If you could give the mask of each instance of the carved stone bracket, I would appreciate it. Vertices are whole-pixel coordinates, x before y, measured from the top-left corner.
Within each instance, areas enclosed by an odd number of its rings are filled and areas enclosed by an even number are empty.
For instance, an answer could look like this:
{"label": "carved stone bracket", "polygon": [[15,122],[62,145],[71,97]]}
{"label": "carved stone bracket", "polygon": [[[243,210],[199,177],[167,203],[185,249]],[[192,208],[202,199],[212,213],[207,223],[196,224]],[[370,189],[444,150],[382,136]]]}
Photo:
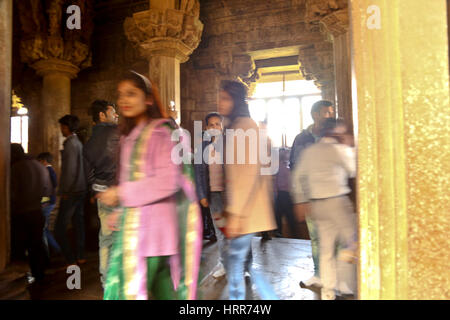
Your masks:
{"label": "carved stone bracket", "polygon": [[[62,12],[64,0],[51,0],[40,2],[29,0],[24,0],[19,2],[19,12],[21,17],[22,37],[20,47],[20,54],[22,62],[29,64],[31,66],[37,66],[39,61],[64,61],[69,65],[74,65],[78,70],[91,66],[91,52],[89,43],[93,28],[92,17],[92,9],[91,2],[87,0],[76,0],[75,3],[80,7],[82,19],[82,26],[81,30],[68,30],[60,28],[64,25]],[[47,7],[43,11],[43,5]]]}
{"label": "carved stone bracket", "polygon": [[310,31],[320,32],[320,21],[325,17],[337,11],[348,8],[348,0],[306,0],[305,22],[306,22]]}
{"label": "carved stone bracket", "polygon": [[336,37],[345,33],[348,32],[349,26],[349,16],[348,9],[346,8],[334,12],[326,16],[320,20],[320,25],[324,26],[324,30],[329,33]]}
{"label": "carved stone bracket", "polygon": [[299,54],[300,70],[303,76],[307,80],[315,80],[317,85],[320,85],[320,83],[332,81],[334,78],[334,66],[333,47],[331,43],[323,41],[323,42],[316,43],[306,48],[299,49]]}
{"label": "carved stone bracket", "polygon": [[125,33],[128,39],[138,47],[142,56],[148,59],[153,55],[161,55],[178,58],[182,63],[187,61],[190,55],[198,46],[200,42],[203,29],[203,25],[199,19],[199,14],[198,10],[188,10],[190,7],[180,7],[180,10],[176,9],[165,9],[153,8],[147,11],[135,13],[132,18],[127,18],[124,23]]}

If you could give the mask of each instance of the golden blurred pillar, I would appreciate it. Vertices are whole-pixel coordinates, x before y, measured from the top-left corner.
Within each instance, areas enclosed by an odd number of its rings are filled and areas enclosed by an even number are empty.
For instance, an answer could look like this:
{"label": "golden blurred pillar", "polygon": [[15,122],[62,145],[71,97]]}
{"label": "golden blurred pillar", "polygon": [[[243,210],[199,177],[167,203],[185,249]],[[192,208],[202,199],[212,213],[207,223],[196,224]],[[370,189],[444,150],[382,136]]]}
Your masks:
{"label": "golden blurred pillar", "polygon": [[358,135],[358,195],[360,251],[359,274],[359,298],[364,299],[450,299],[450,216],[449,195],[450,147],[449,78],[446,0],[425,1],[421,0],[350,0],[353,65],[353,82],[355,130]]}

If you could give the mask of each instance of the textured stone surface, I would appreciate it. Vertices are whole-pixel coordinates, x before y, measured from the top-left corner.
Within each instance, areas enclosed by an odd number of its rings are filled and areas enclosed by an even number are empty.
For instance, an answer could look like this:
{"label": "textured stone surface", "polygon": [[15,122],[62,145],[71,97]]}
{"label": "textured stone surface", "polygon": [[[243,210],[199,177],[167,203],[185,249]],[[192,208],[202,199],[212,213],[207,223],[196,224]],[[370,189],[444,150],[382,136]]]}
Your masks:
{"label": "textured stone surface", "polygon": [[[254,266],[263,271],[265,277],[271,283],[281,300],[318,300],[317,294],[307,289],[300,288],[299,281],[309,278],[313,273],[313,267],[310,244],[308,240],[282,239],[275,239],[265,242],[261,242],[260,237],[255,237],[252,244],[253,252]],[[41,288],[26,290],[25,274],[28,269],[27,265],[22,263],[16,263],[5,272],[0,274],[0,300],[5,299],[67,300],[102,300],[102,290],[99,279],[98,268],[98,257],[96,251],[91,251],[88,255],[88,262],[81,266],[81,290],[68,290],[66,286],[67,274],[64,270],[54,268],[47,270],[47,279]],[[214,279],[211,274],[217,269],[218,253],[217,244],[211,245],[205,243],[202,255],[202,259],[199,279],[204,279],[199,286],[199,300],[228,300],[228,294],[226,278]],[[247,283],[247,300],[261,300],[250,283]]]}
{"label": "textured stone surface", "polygon": [[9,183],[10,153],[10,120],[8,116],[10,114],[11,96],[11,79],[12,41],[12,0],[0,1],[0,106],[2,114],[0,118],[0,214],[0,273],[6,266],[9,259],[10,236]]}
{"label": "textured stone surface", "polygon": [[[288,55],[299,55],[299,70],[322,86],[325,97],[334,100],[333,51],[332,45],[326,42],[320,30],[311,30],[305,20],[307,8],[304,0],[233,1],[205,0],[200,2],[200,20],[204,25],[201,42],[189,61],[181,65],[181,115],[182,125],[188,129],[192,129],[192,120],[202,120],[207,113],[216,110],[217,92],[221,80],[240,78],[250,84],[256,80],[257,70],[253,56],[257,53],[266,51],[275,56],[287,48],[291,48]],[[149,1],[141,0],[128,1],[122,0],[105,1],[97,0],[93,6],[95,13],[91,45],[91,66],[80,71],[77,78],[72,80],[71,107],[73,113],[80,117],[82,125],[79,135],[83,141],[89,136],[92,125],[87,109],[92,101],[99,98],[115,101],[117,83],[124,71],[132,69],[145,74],[149,73],[148,61],[139,54],[139,50],[127,39],[123,27],[126,18],[132,17],[134,13],[150,10]],[[41,100],[37,93],[41,89],[42,81],[26,65],[15,62],[13,82],[13,87],[17,93],[30,108],[30,116],[40,116]],[[31,121],[30,150],[34,153],[44,151],[39,147],[40,125]],[[15,30],[15,56],[20,56],[21,30],[20,17],[17,15]]]}
{"label": "textured stone surface", "polygon": [[[254,267],[261,270],[266,279],[270,282],[279,298],[282,300],[319,300],[319,295],[309,289],[302,289],[299,285],[299,281],[309,279],[313,274],[313,264],[311,254],[310,240],[301,240],[281,238],[275,238],[271,240],[262,242],[260,237],[255,237],[252,242],[253,258]],[[201,285],[201,299],[216,300],[228,300],[228,289],[226,277],[218,279],[208,276]],[[257,293],[255,286],[247,280],[247,292],[246,299],[251,300],[259,300],[260,298]],[[216,262],[218,256],[216,252],[214,256]],[[212,272],[216,271],[216,267]]]}
{"label": "textured stone surface", "polygon": [[[192,120],[202,120],[207,113],[216,110],[218,88],[222,79],[240,79],[249,84],[256,80],[258,71],[255,66],[255,62],[252,57],[260,55],[255,53],[266,51],[266,58],[275,57],[280,53],[281,49],[291,47],[289,55],[299,55],[299,69],[308,79],[315,80],[318,85],[323,87],[325,97],[334,101],[333,49],[332,44],[327,43],[319,30],[309,30],[305,20],[306,12],[305,1],[301,0],[295,1],[224,1],[206,0],[201,2],[201,13],[200,18],[205,25],[201,43],[198,49],[191,55],[191,60],[181,66],[182,88],[181,102],[182,106],[182,125],[191,130]],[[184,104],[189,104],[190,108],[185,111]]]}

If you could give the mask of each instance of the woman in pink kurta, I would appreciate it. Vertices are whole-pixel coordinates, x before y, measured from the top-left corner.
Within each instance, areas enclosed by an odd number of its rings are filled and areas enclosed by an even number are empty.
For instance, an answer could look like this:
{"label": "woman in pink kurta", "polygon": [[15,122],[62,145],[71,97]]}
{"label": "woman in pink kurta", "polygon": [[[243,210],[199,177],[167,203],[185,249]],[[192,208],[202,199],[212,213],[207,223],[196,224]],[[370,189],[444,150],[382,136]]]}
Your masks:
{"label": "woman in pink kurta", "polygon": [[[197,235],[200,224],[198,209],[188,204],[195,203],[193,188],[189,183],[189,179],[182,173],[182,166],[174,163],[170,157],[175,144],[171,139],[171,126],[160,103],[156,90],[149,80],[141,75],[131,72],[118,85],[118,105],[123,117],[121,124],[122,137],[121,144],[119,186],[108,189],[99,199],[107,205],[121,208],[109,217],[109,225],[114,231],[114,242],[110,257],[104,297],[109,300],[124,299],[148,299],[150,295],[157,299],[194,298],[199,264],[201,235]],[[192,243],[186,245],[184,234],[180,235],[179,229],[184,229],[186,222],[197,236]],[[180,215],[180,188],[183,188],[187,206],[187,215]],[[181,279],[183,292],[177,291]],[[188,261],[188,270],[182,270]]]}

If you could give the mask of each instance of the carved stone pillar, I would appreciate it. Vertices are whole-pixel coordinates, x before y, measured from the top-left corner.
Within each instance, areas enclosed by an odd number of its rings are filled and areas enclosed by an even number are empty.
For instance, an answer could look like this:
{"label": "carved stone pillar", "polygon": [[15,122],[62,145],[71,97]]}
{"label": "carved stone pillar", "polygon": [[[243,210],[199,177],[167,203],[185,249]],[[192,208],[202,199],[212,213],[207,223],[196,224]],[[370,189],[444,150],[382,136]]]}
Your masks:
{"label": "carved stone pillar", "polygon": [[324,31],[328,33],[332,38],[333,43],[335,75],[336,97],[337,115],[346,121],[350,128],[353,129],[352,95],[351,92],[351,59],[349,25],[349,18],[348,9],[346,8],[335,11],[321,19],[320,22],[323,27]]}
{"label": "carved stone pillar", "polygon": [[[322,97],[328,96],[328,100],[334,101],[336,104],[338,116],[344,118],[350,127],[352,127],[352,120],[350,68],[351,63],[349,38],[348,29],[349,22],[348,15],[348,0],[306,0],[305,20],[308,29],[312,32],[321,32],[324,36],[324,42],[319,46],[324,46],[326,42],[330,47],[330,52],[326,53],[328,58],[332,60],[329,67],[333,69],[333,84],[336,88],[331,89],[331,81],[324,79],[314,70],[309,70],[322,86]],[[314,59],[310,62],[306,61],[306,68],[313,69],[310,65],[314,66]]]}
{"label": "carved stone pillar", "polygon": [[303,76],[307,80],[314,80],[316,85],[322,90],[322,98],[331,101],[335,105],[335,88],[334,67],[333,48],[331,43],[324,40],[321,42],[315,43],[308,47],[300,49],[299,52],[300,70]]}
{"label": "carved stone pillar", "polygon": [[136,13],[132,17],[125,20],[124,27],[127,38],[138,47],[141,55],[149,61],[149,78],[156,83],[160,91],[162,102],[171,116],[180,122],[180,64],[186,62],[191,54],[198,47],[203,29],[203,25],[199,19],[199,11],[200,5],[198,0],[186,0],[182,1],[168,0],[150,1],[150,10]]}
{"label": "carved stone pillar", "polygon": [[321,90],[322,99],[331,101],[331,102],[335,103],[336,98],[335,83],[333,79],[326,81],[319,81],[318,84],[320,85],[318,85]]}
{"label": "carved stone pillar", "polygon": [[58,121],[62,116],[71,113],[71,80],[76,77],[77,73],[79,72],[79,68],[67,61],[55,59],[48,59],[46,60],[41,60],[32,65],[38,74],[43,77],[43,83],[41,95],[42,113],[42,117],[40,120],[43,134],[41,142],[42,150],[51,150],[52,154],[59,157],[59,151],[63,138],[60,132]]}
{"label": "carved stone pillar", "polygon": [[[42,3],[28,0],[17,2],[21,19],[22,34],[21,47],[21,60],[36,70],[37,74],[43,77],[43,83],[41,95],[41,112],[43,116],[39,119],[30,118],[31,122],[39,121],[40,135],[38,150],[51,152],[55,160],[55,168],[59,169],[60,151],[60,144],[63,138],[59,128],[58,119],[66,114],[71,114],[71,80],[76,77],[79,71],[91,65],[91,55],[89,43],[93,27],[91,1],[83,0],[74,0],[73,4],[79,5],[81,12],[81,30],[72,30],[66,29],[62,32],[66,25],[62,15],[63,0],[52,0],[45,2],[46,8],[42,8]],[[33,150],[38,149],[33,146]]]}
{"label": "carved stone pillar", "polygon": [[12,49],[12,10],[13,4],[11,0],[0,1],[0,106],[2,115],[0,118],[0,182],[0,273],[4,270],[9,261],[10,251],[10,210],[9,195],[10,155],[10,124],[11,102],[11,81]]}

